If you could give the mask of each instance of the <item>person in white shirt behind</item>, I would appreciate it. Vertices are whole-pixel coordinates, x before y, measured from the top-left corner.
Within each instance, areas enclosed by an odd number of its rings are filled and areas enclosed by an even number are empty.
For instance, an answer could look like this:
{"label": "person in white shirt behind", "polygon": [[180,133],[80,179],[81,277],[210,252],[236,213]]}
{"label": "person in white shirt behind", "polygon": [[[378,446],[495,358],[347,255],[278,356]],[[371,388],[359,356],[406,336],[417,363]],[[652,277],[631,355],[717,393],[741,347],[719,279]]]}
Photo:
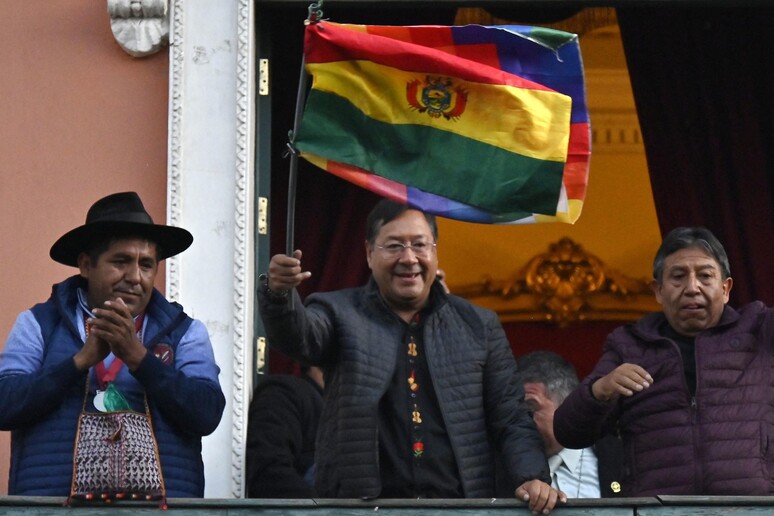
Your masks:
{"label": "person in white shirt behind", "polygon": [[525,400],[533,415],[534,420],[544,442],[552,478],[552,487],[562,491],[570,498],[589,498],[612,497],[619,495],[621,488],[620,482],[623,457],[620,439],[612,435],[605,436],[593,446],[585,449],[570,449],[562,447],[555,438],[553,430],[553,418],[555,410],[578,385],[579,380],[574,366],[560,355],[549,351],[535,351],[524,355],[518,361],[518,370],[524,386]]}

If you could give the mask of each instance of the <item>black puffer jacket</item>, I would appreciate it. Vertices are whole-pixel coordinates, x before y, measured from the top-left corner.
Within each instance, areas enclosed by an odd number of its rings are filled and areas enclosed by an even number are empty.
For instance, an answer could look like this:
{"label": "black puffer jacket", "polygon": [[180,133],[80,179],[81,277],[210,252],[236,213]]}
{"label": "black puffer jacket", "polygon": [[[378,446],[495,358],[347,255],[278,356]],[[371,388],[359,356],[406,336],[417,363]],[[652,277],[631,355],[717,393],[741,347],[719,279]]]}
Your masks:
{"label": "black puffer jacket", "polygon": [[[297,359],[322,366],[325,370],[325,401],[317,443],[316,466],[317,491],[320,496],[346,498],[376,498],[381,490],[378,462],[378,405],[390,382],[393,371],[386,365],[395,363],[404,328],[404,322],[385,305],[372,278],[365,287],[310,295],[305,308],[294,291],[294,310],[286,303],[272,303],[264,294],[259,294],[259,306],[270,345]],[[432,378],[467,498],[491,497],[494,493],[494,453],[499,452],[515,484],[536,478],[550,482],[541,439],[523,403],[523,392],[516,378],[516,363],[497,315],[457,297],[445,295],[437,283],[431,292],[430,313],[425,320],[423,341]]]}
{"label": "black puffer jacket", "polygon": [[316,494],[311,483],[314,460],[316,435],[322,408],[322,387],[306,374],[299,377],[278,374],[265,376],[259,380],[254,390],[249,412],[246,453],[246,489],[248,498],[315,498]]}

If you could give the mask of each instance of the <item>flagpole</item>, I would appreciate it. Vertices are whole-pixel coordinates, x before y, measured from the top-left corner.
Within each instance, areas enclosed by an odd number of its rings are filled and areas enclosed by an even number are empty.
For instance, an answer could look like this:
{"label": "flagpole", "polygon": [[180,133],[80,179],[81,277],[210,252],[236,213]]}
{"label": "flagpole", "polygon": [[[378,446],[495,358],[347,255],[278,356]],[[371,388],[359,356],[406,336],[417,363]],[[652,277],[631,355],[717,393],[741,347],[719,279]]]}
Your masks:
{"label": "flagpole", "polygon": [[302,54],[301,67],[297,94],[293,128],[289,135],[289,140],[288,145],[290,157],[288,184],[287,213],[286,226],[286,256],[292,256],[294,251],[294,222],[296,190],[298,166],[298,152],[294,144],[296,135],[300,125],[307,82],[307,78],[305,70],[305,58]]}
{"label": "flagpole", "polygon": [[[286,221],[286,256],[292,256],[294,251],[294,235],[296,190],[298,166],[298,152],[295,146],[295,138],[301,122],[304,100],[306,95],[307,77],[305,66],[305,53],[302,52],[300,71],[294,118],[293,128],[289,133],[288,147],[290,156]],[[323,0],[310,4],[308,11],[308,17],[305,21],[305,25],[318,22],[322,16],[322,6]],[[290,301],[292,307],[293,300],[291,296]]]}
{"label": "flagpole", "polygon": [[[298,165],[298,153],[295,147],[295,138],[301,122],[304,100],[306,95],[307,77],[305,66],[305,53],[302,51],[302,56],[295,110],[293,128],[289,135],[288,147],[290,155],[287,208],[286,231],[286,256],[292,256],[294,251],[295,200]],[[323,0],[310,4],[308,8],[308,17],[305,21],[305,26],[319,21],[323,15],[322,8]]]}

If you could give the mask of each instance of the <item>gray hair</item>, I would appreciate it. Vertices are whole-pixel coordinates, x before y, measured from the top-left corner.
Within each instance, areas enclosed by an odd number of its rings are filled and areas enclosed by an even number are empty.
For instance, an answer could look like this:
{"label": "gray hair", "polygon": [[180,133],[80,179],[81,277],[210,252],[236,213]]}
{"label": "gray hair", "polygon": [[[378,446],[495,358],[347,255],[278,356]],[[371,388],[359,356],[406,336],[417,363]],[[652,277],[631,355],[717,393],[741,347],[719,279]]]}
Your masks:
{"label": "gray hair", "polygon": [[656,282],[661,284],[664,264],[667,257],[680,250],[690,248],[699,248],[708,254],[719,264],[723,281],[730,276],[730,268],[728,258],[724,247],[711,231],[703,227],[677,227],[668,233],[656,253],[653,266],[653,277]]}
{"label": "gray hair", "polygon": [[556,404],[561,404],[564,400],[579,384],[577,373],[573,365],[559,354],[551,351],[534,351],[524,355],[517,360],[519,376],[522,383],[543,383],[546,387],[547,393]]}

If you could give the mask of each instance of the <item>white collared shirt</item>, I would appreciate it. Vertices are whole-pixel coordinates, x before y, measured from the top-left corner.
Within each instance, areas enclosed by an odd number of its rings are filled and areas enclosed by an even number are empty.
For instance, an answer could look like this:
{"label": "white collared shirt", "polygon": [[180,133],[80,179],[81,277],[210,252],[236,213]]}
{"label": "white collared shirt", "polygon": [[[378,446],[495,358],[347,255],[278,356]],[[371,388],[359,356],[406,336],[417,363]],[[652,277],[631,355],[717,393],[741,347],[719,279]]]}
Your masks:
{"label": "white collared shirt", "polygon": [[568,498],[600,498],[598,471],[598,460],[592,448],[587,448],[579,450],[566,448],[548,459],[552,480],[552,487],[565,493]]}

